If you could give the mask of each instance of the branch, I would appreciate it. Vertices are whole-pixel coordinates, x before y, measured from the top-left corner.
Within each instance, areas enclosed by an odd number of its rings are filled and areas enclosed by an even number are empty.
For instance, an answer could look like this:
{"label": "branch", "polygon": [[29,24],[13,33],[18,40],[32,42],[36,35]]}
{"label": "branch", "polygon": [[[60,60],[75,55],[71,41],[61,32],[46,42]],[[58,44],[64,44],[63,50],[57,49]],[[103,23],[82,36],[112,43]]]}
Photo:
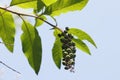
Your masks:
{"label": "branch", "polygon": [[21,74],[21,73],[14,69],[10,67],[1,61],[0,62],[2,64],[13,71],[19,74]]}
{"label": "branch", "polygon": [[0,9],[10,12],[19,16],[22,15],[23,16],[27,16],[36,18],[41,20],[42,21],[43,21],[54,28],[54,29],[58,29],[59,31],[63,32],[60,28],[55,25],[54,25],[47,21],[39,17],[40,16],[26,14],[22,13],[20,13],[10,10],[6,8],[0,7]]}

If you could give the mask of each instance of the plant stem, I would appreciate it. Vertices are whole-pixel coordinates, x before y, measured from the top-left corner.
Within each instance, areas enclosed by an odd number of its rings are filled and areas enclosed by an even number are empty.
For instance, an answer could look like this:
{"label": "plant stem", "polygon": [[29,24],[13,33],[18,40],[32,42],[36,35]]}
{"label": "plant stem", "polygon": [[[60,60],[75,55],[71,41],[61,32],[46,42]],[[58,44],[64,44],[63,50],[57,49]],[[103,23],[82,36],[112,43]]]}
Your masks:
{"label": "plant stem", "polygon": [[36,18],[41,20],[42,21],[43,21],[51,26],[55,29],[57,29],[62,32],[63,32],[60,28],[55,25],[54,25],[47,21],[42,18],[41,18],[38,16],[27,14],[17,12],[10,10],[6,8],[0,7],[0,9],[10,12],[17,15],[27,16]]}
{"label": "plant stem", "polygon": [[0,62],[2,64],[13,71],[19,74],[21,74],[21,73],[14,69],[10,67],[1,61]]}

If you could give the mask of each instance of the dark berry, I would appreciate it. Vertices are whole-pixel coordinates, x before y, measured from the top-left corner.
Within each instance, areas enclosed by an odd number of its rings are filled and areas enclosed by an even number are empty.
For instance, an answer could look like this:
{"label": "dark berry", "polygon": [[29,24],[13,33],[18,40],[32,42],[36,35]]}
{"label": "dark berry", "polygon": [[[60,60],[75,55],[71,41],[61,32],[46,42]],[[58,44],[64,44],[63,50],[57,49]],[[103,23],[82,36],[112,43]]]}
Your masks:
{"label": "dark berry", "polygon": [[70,56],[68,55],[66,55],[66,59],[70,59]]}
{"label": "dark berry", "polygon": [[65,28],[68,32],[69,28],[68,27]]}
{"label": "dark berry", "polygon": [[65,30],[64,33],[65,34],[68,32]]}
{"label": "dark berry", "polygon": [[61,37],[63,35],[59,34],[58,33],[58,37]]}
{"label": "dark berry", "polygon": [[63,58],[66,58],[66,55],[68,55],[67,51],[66,53],[63,53]]}
{"label": "dark berry", "polygon": [[64,65],[66,65],[66,62],[64,61],[61,63]]}
{"label": "dark berry", "polygon": [[75,46],[75,43],[71,43],[72,46]]}
{"label": "dark berry", "polygon": [[68,53],[71,53],[71,50],[67,50]]}
{"label": "dark berry", "polygon": [[68,70],[70,68],[67,66],[63,69]]}
{"label": "dark berry", "polygon": [[76,49],[72,50],[73,53],[77,52],[76,51]]}
{"label": "dark berry", "polygon": [[74,65],[76,63],[74,61],[70,64]]}
{"label": "dark berry", "polygon": [[73,36],[70,34],[68,34],[69,38],[73,39]]}
{"label": "dark berry", "polygon": [[64,36],[67,34],[63,32],[61,35]]}
{"label": "dark berry", "polygon": [[62,49],[67,49],[67,46],[66,45],[62,45]]}
{"label": "dark berry", "polygon": [[63,38],[62,38],[59,40],[63,43],[67,43],[67,40]]}
{"label": "dark berry", "polygon": [[71,42],[72,41],[71,38],[68,38],[68,42]]}
{"label": "dark berry", "polygon": [[74,54],[72,53],[68,54],[71,56],[69,57],[73,57]]}
{"label": "dark berry", "polygon": [[70,37],[73,35],[69,34],[67,35]]}
{"label": "dark berry", "polygon": [[66,35],[63,37],[66,39],[70,38]]}
{"label": "dark berry", "polygon": [[74,54],[73,57],[74,58],[77,56]]}
{"label": "dark berry", "polygon": [[63,61],[65,61],[64,57],[62,60]]}

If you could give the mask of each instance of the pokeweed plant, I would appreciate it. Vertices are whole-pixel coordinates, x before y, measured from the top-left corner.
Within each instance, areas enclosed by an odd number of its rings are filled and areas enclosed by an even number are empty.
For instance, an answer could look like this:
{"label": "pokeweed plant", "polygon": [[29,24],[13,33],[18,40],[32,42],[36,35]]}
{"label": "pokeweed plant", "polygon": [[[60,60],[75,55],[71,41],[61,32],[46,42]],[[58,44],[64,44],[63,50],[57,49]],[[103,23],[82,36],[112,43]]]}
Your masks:
{"label": "pokeweed plant", "polygon": [[[38,35],[38,31],[37,27],[41,26],[44,23],[46,23],[52,27],[52,30],[54,30],[55,41],[52,50],[52,56],[55,64],[59,69],[61,68],[61,64],[63,64],[66,71],[67,70],[74,71],[75,60],[76,54],[76,48],[77,48],[90,55],[91,54],[89,49],[87,45],[82,41],[86,40],[96,47],[96,45],[92,38],[85,32],[81,30],[76,28],[72,28],[66,27],[64,31],[60,29],[61,28],[56,25],[53,25],[53,24],[45,20],[48,18],[45,16],[49,16],[52,17],[55,22],[57,23],[56,18],[55,20],[54,16],[58,16],[63,13],[66,13],[72,11],[81,10],[85,7],[88,2],[88,0],[12,0],[9,6],[7,7],[0,7],[0,37],[8,50],[11,52],[13,52],[14,48],[15,34],[15,23],[12,14],[16,14],[18,17],[22,19],[22,24],[21,28],[22,28],[21,40],[22,46],[22,50],[31,66],[37,75],[40,69],[42,56],[42,47],[41,38],[39,34]],[[29,14],[21,13],[14,10],[8,9],[13,6],[21,7],[22,9],[31,8],[33,9],[33,15]],[[33,25],[28,21],[23,18],[23,16],[32,17],[33,17],[35,21],[34,25]]]}

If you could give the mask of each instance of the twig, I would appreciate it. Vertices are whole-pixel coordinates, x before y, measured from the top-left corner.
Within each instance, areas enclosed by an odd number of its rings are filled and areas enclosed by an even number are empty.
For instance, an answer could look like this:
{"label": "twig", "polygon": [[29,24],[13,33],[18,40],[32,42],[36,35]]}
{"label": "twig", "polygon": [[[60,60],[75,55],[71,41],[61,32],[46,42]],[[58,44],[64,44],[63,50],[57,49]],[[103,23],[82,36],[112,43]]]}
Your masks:
{"label": "twig", "polygon": [[0,9],[10,12],[17,15],[27,16],[36,18],[41,20],[42,21],[43,21],[51,26],[55,29],[57,29],[62,32],[63,32],[60,28],[55,25],[54,25],[47,21],[42,18],[38,17],[40,16],[32,15],[28,14],[20,13],[10,10],[6,8],[0,7]]}
{"label": "twig", "polygon": [[0,62],[2,64],[13,71],[19,74],[21,74],[21,73],[14,69],[10,67],[1,61]]}

